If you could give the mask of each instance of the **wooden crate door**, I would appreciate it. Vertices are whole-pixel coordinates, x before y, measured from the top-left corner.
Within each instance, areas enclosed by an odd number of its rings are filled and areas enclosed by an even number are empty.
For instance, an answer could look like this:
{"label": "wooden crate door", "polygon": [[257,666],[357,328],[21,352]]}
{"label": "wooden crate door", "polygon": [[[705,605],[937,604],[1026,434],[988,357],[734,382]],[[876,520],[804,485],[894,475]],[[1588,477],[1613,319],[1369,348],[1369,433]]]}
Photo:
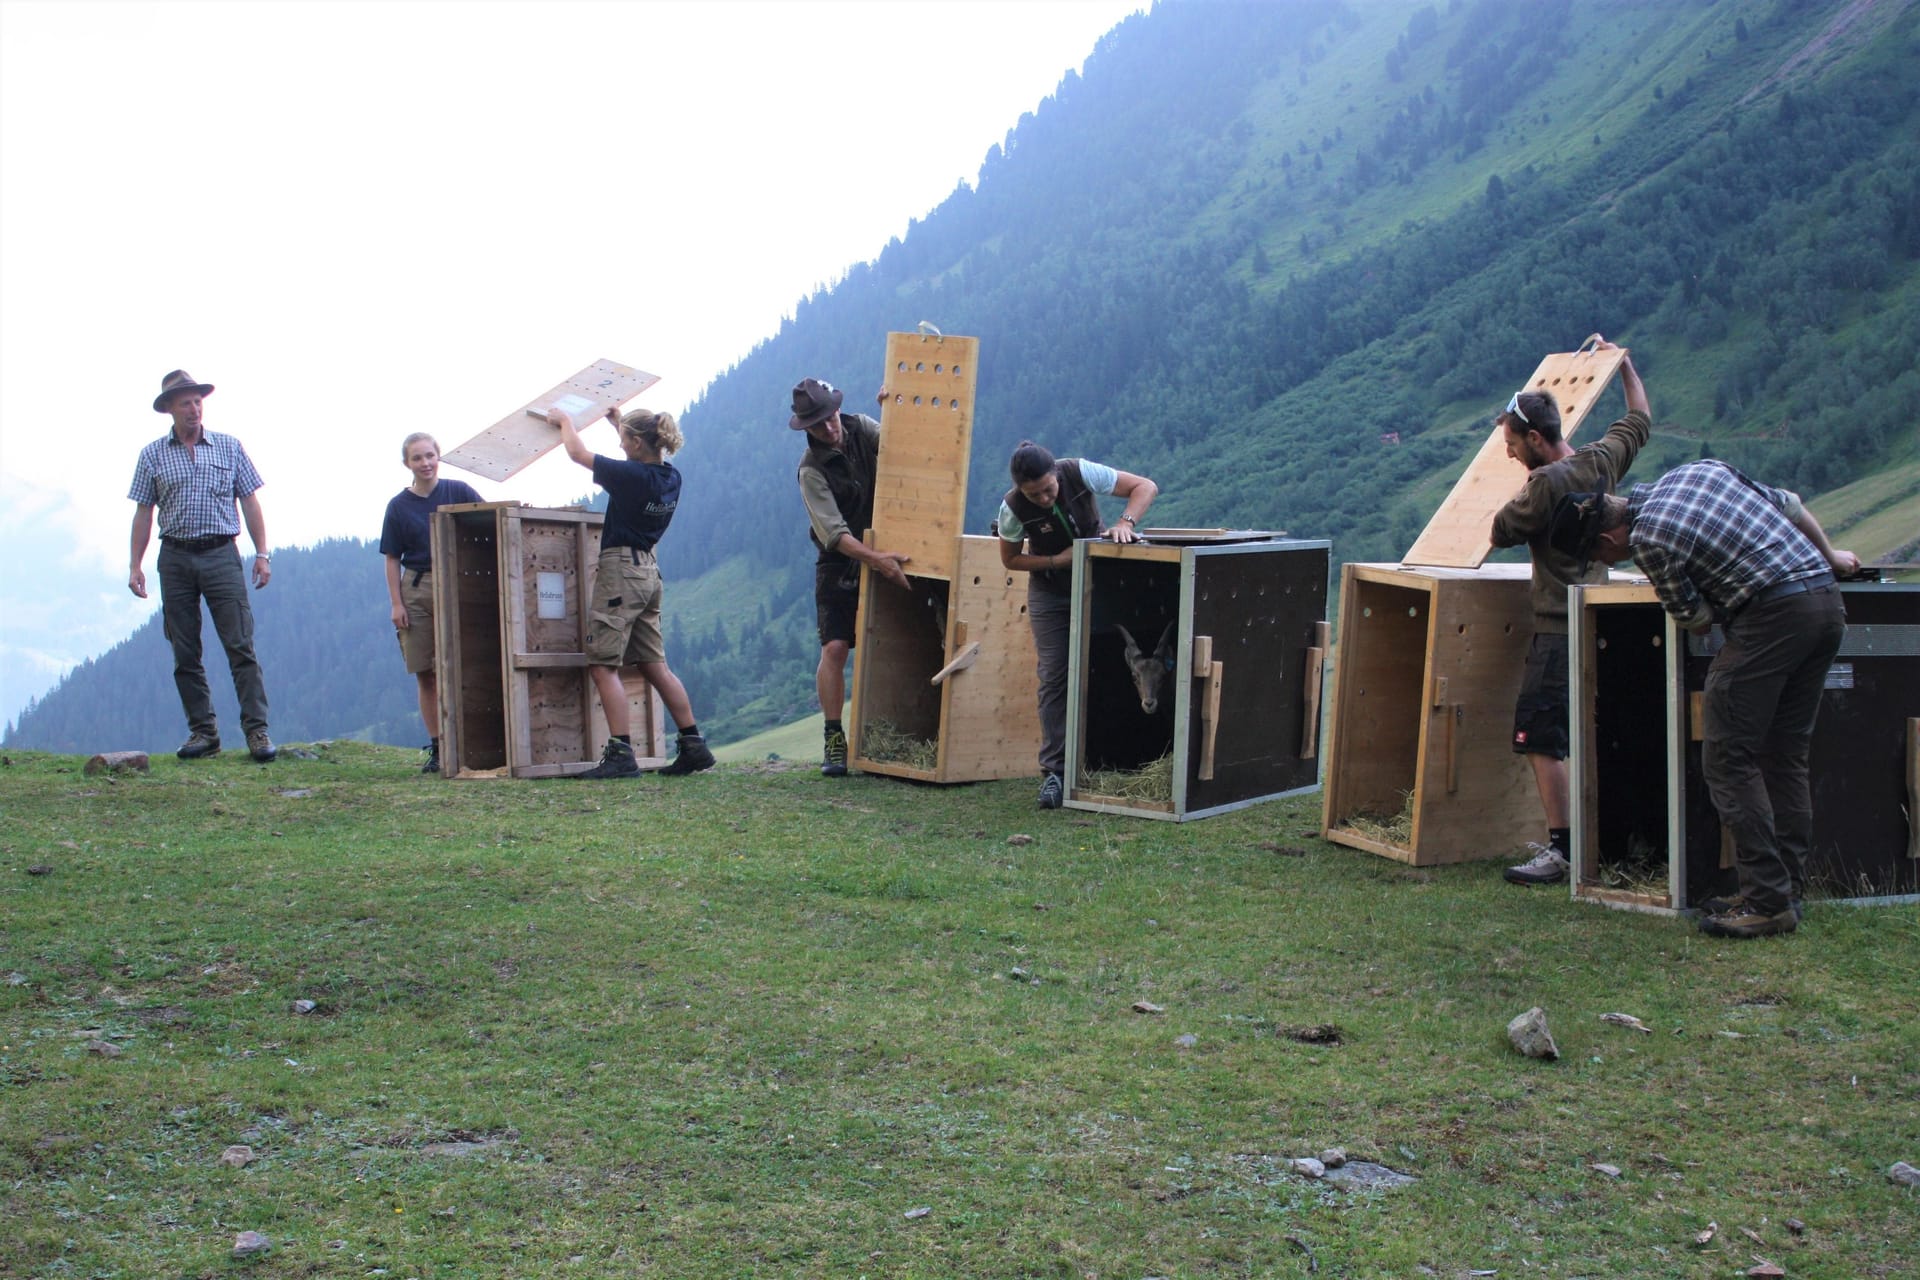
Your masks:
{"label": "wooden crate door", "polygon": [[889,333],[883,383],[889,395],[881,408],[882,446],[878,462],[873,521],[875,546],[910,556],[909,574],[952,579],[957,571],[958,537],[962,534],[977,370],[977,338],[913,333]]}
{"label": "wooden crate door", "polygon": [[[1519,490],[1527,476],[1523,465],[1507,456],[1503,429],[1496,426],[1402,561],[1409,565],[1478,569],[1490,551],[1489,537],[1492,518]],[[1570,441],[1628,353],[1625,348],[1594,350],[1591,337],[1577,352],[1547,355],[1522,389],[1551,393],[1560,407],[1563,437]]]}
{"label": "wooden crate door", "polygon": [[585,431],[609,409],[623,405],[659,380],[658,376],[607,360],[600,360],[534,399],[443,455],[443,462],[495,481],[506,481],[560,444],[559,430],[545,416],[554,407],[564,408],[578,430]]}

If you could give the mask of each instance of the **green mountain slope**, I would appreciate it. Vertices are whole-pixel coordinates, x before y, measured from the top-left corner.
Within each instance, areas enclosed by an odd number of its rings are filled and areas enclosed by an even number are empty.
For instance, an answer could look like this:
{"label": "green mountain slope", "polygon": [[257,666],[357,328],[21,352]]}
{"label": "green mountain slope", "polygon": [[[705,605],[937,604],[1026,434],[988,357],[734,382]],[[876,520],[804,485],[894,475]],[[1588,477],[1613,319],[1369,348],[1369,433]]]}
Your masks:
{"label": "green mountain slope", "polygon": [[[1411,542],[1485,433],[1489,414],[1547,351],[1571,349],[1595,330],[1631,346],[1652,394],[1657,431],[1636,478],[1710,454],[1813,497],[1911,465],[1920,448],[1920,10],[1912,0],[1582,0],[1162,4],[1121,24],[984,158],[978,175],[870,260],[796,305],[794,316],[709,386],[683,416],[685,496],[662,553],[671,654],[709,731],[721,741],[807,714],[814,657],[807,539],[793,476],[801,441],[785,427],[787,391],[800,376],[825,376],[864,404],[880,381],[883,334],[925,321],[982,340],[966,525],[983,533],[1005,482],[1004,458],[1022,437],[1153,475],[1163,488],[1155,522],[1266,527],[1333,539],[1337,559],[1392,559]],[[20,720],[18,740],[44,746],[41,715],[85,683],[79,673]],[[347,697],[332,732],[386,721]],[[879,173],[848,173],[835,198],[858,201]],[[164,666],[144,674],[167,700]]]}

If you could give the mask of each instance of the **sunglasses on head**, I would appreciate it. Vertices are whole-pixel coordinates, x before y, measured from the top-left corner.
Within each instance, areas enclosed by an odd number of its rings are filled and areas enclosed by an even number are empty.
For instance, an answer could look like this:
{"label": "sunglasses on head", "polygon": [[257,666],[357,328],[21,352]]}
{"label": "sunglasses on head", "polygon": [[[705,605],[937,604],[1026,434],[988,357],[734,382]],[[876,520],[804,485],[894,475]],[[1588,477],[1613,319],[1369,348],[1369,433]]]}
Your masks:
{"label": "sunglasses on head", "polygon": [[1516,392],[1507,406],[1505,412],[1512,414],[1520,419],[1524,424],[1531,425],[1530,421],[1520,406],[1518,397],[1520,393]]}

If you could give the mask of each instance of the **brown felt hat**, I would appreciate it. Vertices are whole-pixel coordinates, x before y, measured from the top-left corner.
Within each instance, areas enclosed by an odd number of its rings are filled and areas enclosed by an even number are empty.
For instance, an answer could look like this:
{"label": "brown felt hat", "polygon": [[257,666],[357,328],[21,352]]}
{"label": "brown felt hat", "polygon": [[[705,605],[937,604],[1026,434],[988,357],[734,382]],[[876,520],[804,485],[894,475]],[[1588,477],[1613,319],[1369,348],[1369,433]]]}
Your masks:
{"label": "brown felt hat", "polygon": [[792,415],[788,425],[795,430],[804,430],[825,420],[839,411],[843,401],[843,393],[838,389],[818,379],[808,378],[795,385],[792,394]]}
{"label": "brown felt hat", "polygon": [[184,391],[193,391],[204,397],[213,393],[214,385],[197,383],[189,374],[182,370],[174,370],[163,376],[161,393],[153,401],[153,410],[160,413],[169,413],[168,403],[174,394]]}

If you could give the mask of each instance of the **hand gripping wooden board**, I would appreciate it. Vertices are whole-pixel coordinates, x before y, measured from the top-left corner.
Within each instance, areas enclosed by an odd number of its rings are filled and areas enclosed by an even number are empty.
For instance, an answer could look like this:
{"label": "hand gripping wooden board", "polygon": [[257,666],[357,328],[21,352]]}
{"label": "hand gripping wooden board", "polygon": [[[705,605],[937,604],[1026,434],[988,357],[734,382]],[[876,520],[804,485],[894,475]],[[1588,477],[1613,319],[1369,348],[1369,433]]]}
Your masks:
{"label": "hand gripping wooden board", "polygon": [[878,462],[872,528],[877,549],[909,554],[908,574],[952,579],[956,571],[959,538],[963,531],[979,339],[938,333],[888,333],[883,383],[887,396],[881,407],[882,441]]}
{"label": "hand gripping wooden board", "polygon": [[[1473,569],[1482,565],[1490,551],[1490,526],[1494,516],[1518,491],[1526,477],[1525,465],[1507,456],[1503,429],[1497,425],[1401,562],[1410,565]],[[1551,393],[1560,407],[1563,439],[1571,439],[1628,354],[1627,348],[1596,349],[1594,334],[1576,352],[1548,354],[1522,389]]]}
{"label": "hand gripping wooden board", "polygon": [[604,359],[594,363],[442,456],[443,462],[498,482],[508,480],[560,444],[559,432],[546,416],[546,410],[557,407],[566,410],[582,432],[609,409],[620,407],[660,380],[658,376]]}

